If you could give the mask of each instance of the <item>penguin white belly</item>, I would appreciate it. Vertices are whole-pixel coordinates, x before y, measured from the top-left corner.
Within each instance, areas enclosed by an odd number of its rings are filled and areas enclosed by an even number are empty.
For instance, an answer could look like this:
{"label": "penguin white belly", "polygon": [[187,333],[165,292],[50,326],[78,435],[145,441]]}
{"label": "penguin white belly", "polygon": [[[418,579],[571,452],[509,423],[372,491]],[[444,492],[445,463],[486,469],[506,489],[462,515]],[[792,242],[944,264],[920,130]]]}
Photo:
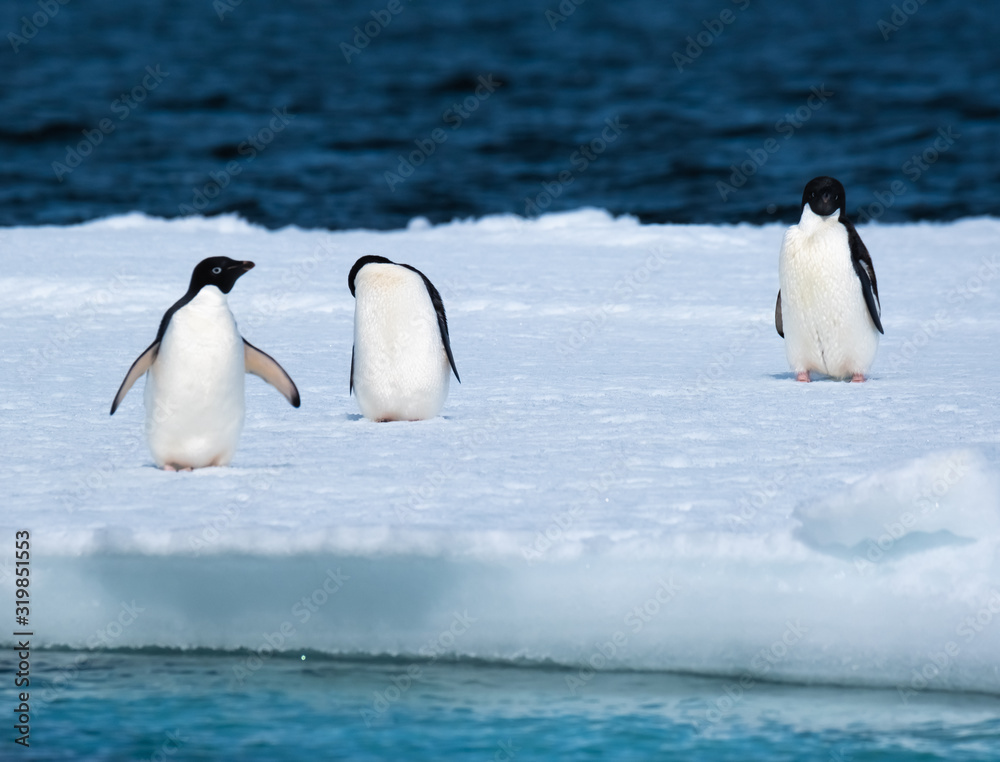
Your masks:
{"label": "penguin white belly", "polygon": [[803,225],[793,226],[786,232],[779,260],[779,279],[781,295],[781,309],[787,360],[795,372],[813,371],[837,378],[851,377],[855,374],[867,374],[875,358],[879,335],[867,308],[860,283],[851,261],[847,230],[834,219],[802,229]]}
{"label": "penguin white belly", "polygon": [[423,280],[419,274],[401,266],[386,264],[369,264],[360,271],[357,278],[353,370],[353,386],[361,410],[365,417],[376,421],[421,420],[435,417],[439,414],[448,395],[450,368],[434,307]]}
{"label": "penguin white belly", "polygon": [[161,341],[157,357],[147,374],[144,394],[146,411],[146,433],[150,449],[157,465],[181,469],[226,465],[232,460],[242,430],[245,412],[244,389],[244,344],[224,296],[214,285],[202,289],[197,296],[173,315]]}

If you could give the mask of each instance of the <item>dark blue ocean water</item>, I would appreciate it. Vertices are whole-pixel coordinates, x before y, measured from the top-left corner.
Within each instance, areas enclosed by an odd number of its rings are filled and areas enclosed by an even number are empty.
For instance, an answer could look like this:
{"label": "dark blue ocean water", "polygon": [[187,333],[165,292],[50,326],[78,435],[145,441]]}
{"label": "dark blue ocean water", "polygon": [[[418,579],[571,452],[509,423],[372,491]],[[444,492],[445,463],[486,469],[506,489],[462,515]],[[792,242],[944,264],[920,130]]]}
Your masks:
{"label": "dark blue ocean water", "polygon": [[211,0],[130,3],[71,0],[4,0],[0,10],[0,225],[67,223],[138,209],[155,215],[234,212],[268,226],[393,228],[420,214],[436,222],[502,212],[522,214],[592,205],[658,222],[759,222],[794,219],[804,183],[816,174],[833,174],[846,183],[850,213],[890,221],[1000,214],[1000,14],[993,3],[922,0],[896,2],[764,3],[753,0],[666,2],[662,0],[508,0],[502,3],[404,0],[315,1]]}
{"label": "dark blue ocean water", "polygon": [[[2,759],[49,760],[396,760],[494,760],[498,762],[553,760],[807,760],[824,762],[1000,760],[1000,720],[997,697],[928,693],[901,704],[895,690],[866,690],[757,684],[743,691],[730,680],[652,673],[597,673],[582,681],[575,671],[468,663],[435,663],[381,660],[353,661],[292,654],[273,655],[247,669],[248,654],[111,651],[94,653],[35,652],[32,663],[33,712],[29,751],[15,747],[9,727],[0,748]],[[6,689],[0,694],[6,711],[15,707]],[[10,659],[0,659],[6,674]]]}

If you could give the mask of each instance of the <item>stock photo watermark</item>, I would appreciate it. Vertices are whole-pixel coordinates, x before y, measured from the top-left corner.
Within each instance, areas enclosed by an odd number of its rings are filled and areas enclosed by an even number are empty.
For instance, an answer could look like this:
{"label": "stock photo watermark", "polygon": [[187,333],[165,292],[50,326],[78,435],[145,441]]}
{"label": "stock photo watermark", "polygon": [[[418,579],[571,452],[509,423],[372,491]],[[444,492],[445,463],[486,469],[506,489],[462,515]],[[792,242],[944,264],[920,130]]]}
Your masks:
{"label": "stock photo watermark", "polygon": [[[105,139],[115,131],[117,126],[113,120],[107,117],[98,121],[95,128],[82,130],[83,139],[74,146],[70,145],[65,146],[65,156],[62,162],[55,161],[50,164],[57,180],[63,182],[65,175],[70,174],[83,163]],[[171,73],[161,70],[160,64],[145,67],[146,73],[139,83],[111,102],[109,109],[117,118],[119,123],[127,119]]]}
{"label": "stock photo watermark", "polygon": [[288,113],[288,106],[280,108],[274,108],[270,111],[273,115],[267,124],[254,133],[247,136],[237,147],[237,152],[243,159],[229,161],[222,171],[210,171],[208,182],[200,188],[196,187],[192,189],[192,198],[190,204],[178,204],[178,211],[185,215],[196,215],[203,211],[232,183],[233,179],[241,174],[245,166],[254,161],[287,127],[297,116]]}
{"label": "stock photo watermark", "polygon": [[593,652],[584,659],[584,666],[575,673],[568,675],[564,678],[566,686],[575,694],[588,685],[598,672],[612,664],[628,646],[631,637],[640,633],[646,626],[659,616],[662,610],[681,592],[681,588],[673,579],[667,580],[660,578],[657,586],[653,593],[643,601],[629,610],[621,619],[625,629],[618,629],[611,634],[607,640],[596,644]]}
{"label": "stock photo watermark", "polygon": [[164,762],[168,759],[177,754],[184,745],[185,740],[180,731],[176,728],[172,731],[167,731],[164,735],[165,739],[156,751],[147,758],[151,762]]}
{"label": "stock photo watermark", "polygon": [[555,10],[551,9],[546,9],[544,16],[551,30],[555,31],[557,27],[575,13],[578,7],[584,4],[587,0],[562,0]]}
{"label": "stock photo watermark", "polygon": [[212,6],[216,13],[220,21],[224,21],[226,15],[232,12],[244,2],[244,0],[214,0]]}
{"label": "stock photo watermark", "polygon": [[[672,57],[677,70],[682,73],[686,67],[690,65],[703,54],[705,50],[714,44],[727,28],[737,20],[737,16],[732,9],[727,7],[720,11],[717,16],[702,21],[703,30],[688,36],[685,41],[687,44],[683,51],[674,51]],[[741,11],[745,11],[750,5],[751,0],[730,0]]]}
{"label": "stock photo watermark", "polygon": [[622,123],[620,115],[605,120],[605,125],[600,134],[586,143],[579,145],[569,158],[571,169],[562,170],[555,178],[541,183],[542,191],[532,197],[525,197],[525,216],[538,216],[550,207],[554,199],[559,197],[565,188],[572,184],[578,176],[583,173],[613,144],[619,139],[623,132],[629,128],[628,124]]}
{"label": "stock photo watermark", "polygon": [[901,702],[906,705],[921,692],[933,687],[932,683],[954,664],[965,648],[971,645],[980,635],[994,624],[994,620],[1000,619],[1000,590],[992,589],[988,598],[971,614],[964,617],[955,628],[956,639],[951,639],[942,644],[939,649],[929,652],[926,660],[921,666],[912,668],[910,679],[907,683],[897,686],[897,693]]}
{"label": "stock photo watermark", "polygon": [[[409,496],[404,504],[396,505],[395,510],[396,518],[405,523],[427,509],[442,487],[460,472],[456,461],[446,460],[425,475],[418,486],[408,485],[406,489]],[[494,412],[491,417],[473,431],[465,434],[457,440],[457,450],[461,452],[472,452],[481,448],[485,445],[496,441],[500,432],[504,430],[504,420]]]}
{"label": "stock photo watermark", "polygon": [[[783,634],[768,646],[759,650],[750,660],[749,667],[736,681],[727,683],[723,688],[722,695],[715,700],[705,714],[706,725],[714,725],[718,723],[741,702],[751,690],[755,687],[786,659],[792,651],[809,632],[809,628],[802,624],[800,620],[786,621]],[[699,730],[706,726],[699,724]]]}
{"label": "stock photo watermark", "polygon": [[240,324],[249,328],[255,328],[264,324],[282,310],[293,295],[300,292],[304,286],[311,286],[314,273],[323,265],[344,253],[332,244],[333,236],[327,236],[319,240],[312,254],[305,259],[294,263],[282,272],[279,281],[266,295],[255,297],[249,312],[241,317]]}
{"label": "stock photo watermark", "polygon": [[736,503],[737,510],[726,515],[725,521],[731,531],[748,530],[761,510],[775,500],[787,490],[786,480],[789,474],[796,472],[813,461],[821,452],[820,445],[811,442],[803,448],[796,450],[796,455],[778,472],[765,481],[758,487],[741,496]]}
{"label": "stock photo watermark", "polygon": [[945,330],[953,325],[960,312],[974,300],[980,297],[986,292],[986,288],[1000,275],[1000,254],[995,253],[989,258],[983,256],[976,271],[949,289],[945,295],[946,307],[938,309],[931,318],[922,321],[910,337],[905,340],[899,349],[893,351],[882,365],[887,373],[893,373],[914,363],[922,350],[941,337]]}
{"label": "stock photo watermark", "polygon": [[723,377],[735,367],[737,361],[756,340],[770,333],[770,324],[765,320],[742,326],[740,333],[730,341],[725,350],[717,354],[705,369],[699,374],[695,387],[703,391],[709,388],[713,388]]}
{"label": "stock photo watermark", "polygon": [[624,307],[631,299],[645,290],[655,274],[662,270],[672,258],[672,254],[667,253],[661,246],[651,250],[643,261],[614,283],[611,292],[619,301],[607,300],[597,307],[590,310],[586,317],[576,324],[570,332],[569,337],[558,346],[558,353],[564,356],[579,350],[605,328],[611,316],[622,311]]}
{"label": "stock photo watermark", "polygon": [[39,34],[40,30],[46,27],[52,19],[58,15],[61,7],[67,5],[71,0],[37,0],[38,11],[34,12],[30,17],[26,15],[20,17],[21,25],[19,34],[12,32],[8,34],[8,39],[15,54],[19,52],[21,47],[25,46]]}
{"label": "stock photo watermark", "polygon": [[393,21],[398,16],[399,16],[413,0],[406,0],[406,6],[402,0],[389,0],[385,8],[370,11],[371,20],[358,25],[353,28],[354,35],[352,39],[353,44],[345,42],[341,42],[339,47],[347,63],[351,64],[353,56],[359,56]]}
{"label": "stock photo watermark", "polygon": [[494,754],[493,758],[494,762],[511,762],[517,757],[517,753],[522,748],[515,745],[513,740],[509,738],[504,741],[497,741],[497,750]]}
{"label": "stock photo watermark", "polygon": [[941,506],[941,501],[970,471],[970,465],[964,452],[948,458],[947,470],[939,476],[912,501],[912,510],[904,511],[894,520],[883,524],[884,532],[877,537],[867,539],[863,555],[855,553],[852,559],[855,569],[860,575],[873,571],[875,565],[890,559],[893,548],[923,521],[938,511]]}
{"label": "stock photo watermark", "polygon": [[619,454],[613,462],[587,483],[587,496],[566,509],[552,515],[544,528],[536,533],[530,544],[521,547],[522,556],[529,564],[540,559],[554,547],[568,540],[567,533],[582,515],[584,499],[589,499],[592,503],[600,504],[610,489],[624,479],[631,470],[625,455]]}
{"label": "stock photo watermark", "polygon": [[28,378],[40,368],[51,364],[59,359],[70,346],[89,330],[88,321],[103,317],[108,306],[114,303],[128,288],[127,271],[120,269],[111,276],[105,287],[87,297],[82,306],[73,313],[72,319],[61,321],[57,329],[52,332],[41,347],[34,346],[29,348],[30,358],[21,364],[20,370]]}
{"label": "stock photo watermark", "polygon": [[[935,141],[918,154],[914,154],[901,164],[900,170],[909,181],[910,185],[915,185],[926,172],[961,138],[961,134],[954,131],[952,126],[938,128]],[[907,183],[897,179],[891,182],[887,191],[875,191],[873,195],[875,200],[867,205],[858,206],[857,213],[858,220],[864,223],[880,219],[895,203],[896,199],[908,191]]]}
{"label": "stock photo watermark", "polygon": [[[239,524],[239,520],[248,506],[252,505],[253,498],[269,491],[281,472],[279,468],[266,468],[253,472],[241,491],[224,506],[211,515],[200,517],[201,530],[188,538],[188,547],[195,555],[199,555],[205,551],[224,544],[223,540],[227,532]],[[272,461],[276,463],[285,462],[294,458],[297,450],[290,445],[286,445],[285,449]]]}
{"label": "stock photo watermark", "polygon": [[[439,126],[432,130],[427,137],[414,139],[415,149],[407,154],[401,154],[397,156],[398,163],[395,172],[389,171],[384,172],[384,180],[392,193],[398,185],[407,181],[437,150],[439,146],[448,141],[449,133]],[[441,114],[441,120],[453,130],[459,129],[471,115],[505,83],[494,80],[492,73],[487,75],[479,75],[473,94],[455,102]]]}
{"label": "stock photo watermark", "polygon": [[[119,458],[109,455],[89,470],[86,476],[77,478],[70,493],[61,497],[59,502],[68,513],[76,512],[95,492],[108,486],[114,474],[120,466]],[[126,452],[133,453],[143,450],[145,436],[135,432],[126,434],[124,442]],[[151,418],[158,423],[162,423],[174,415],[175,409],[161,400],[157,402]]]}
{"label": "stock photo watermark", "polygon": [[43,715],[52,703],[64,696],[83,671],[87,669],[94,656],[94,652],[100,649],[111,649],[117,647],[117,642],[147,609],[143,606],[139,606],[134,599],[130,602],[122,601],[117,614],[87,638],[86,643],[89,652],[77,654],[71,665],[62,668],[49,680],[47,685],[39,692],[35,712],[39,715]]}
{"label": "stock photo watermark", "polygon": [[[285,619],[271,632],[262,633],[260,645],[238,664],[232,667],[233,680],[242,687],[248,678],[252,677],[275,653],[279,653],[299,634],[295,623],[292,619]],[[352,578],[339,568],[335,570],[327,569],[326,574],[321,583],[310,593],[303,596],[291,606],[290,613],[300,626],[306,625],[344,586]]]}
{"label": "stock photo watermark", "polygon": [[892,12],[888,17],[888,19],[880,18],[876,25],[882,36],[884,41],[888,41],[892,35],[908,22],[928,0],[904,0],[905,1],[899,4],[894,4],[890,7]]}
{"label": "stock photo watermark", "polygon": [[[716,186],[723,201],[727,201],[729,197],[745,185],[785,144],[772,137],[764,140],[759,147],[746,149],[747,159],[738,164],[730,164],[731,175],[728,182],[717,181]],[[775,123],[773,129],[786,141],[795,135],[827,102],[835,93],[831,90],[827,90],[824,84],[812,87],[806,103],[787,113]]]}
{"label": "stock photo watermark", "polygon": [[422,680],[426,667],[433,664],[442,656],[452,651],[458,641],[478,619],[469,615],[468,610],[453,612],[451,623],[436,636],[418,649],[418,655],[425,660],[423,664],[416,662],[410,664],[402,672],[391,678],[389,686],[379,691],[374,691],[370,707],[365,707],[360,710],[360,715],[367,728],[371,728],[378,723],[394,704],[401,700],[414,683]]}

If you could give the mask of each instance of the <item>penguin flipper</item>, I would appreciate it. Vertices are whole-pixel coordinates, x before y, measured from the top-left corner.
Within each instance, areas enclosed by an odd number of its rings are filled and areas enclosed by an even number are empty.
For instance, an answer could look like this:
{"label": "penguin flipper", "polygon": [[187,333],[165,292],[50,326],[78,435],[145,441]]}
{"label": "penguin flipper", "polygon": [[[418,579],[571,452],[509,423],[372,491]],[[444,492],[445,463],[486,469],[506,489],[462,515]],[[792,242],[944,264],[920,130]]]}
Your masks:
{"label": "penguin flipper", "polygon": [[781,310],[781,293],[779,289],[775,309],[775,327],[780,337],[784,338],[782,317]]}
{"label": "penguin flipper", "polygon": [[134,361],[122,383],[113,401],[109,415],[113,415],[123,399],[139,377],[146,373],[155,361],[160,343],[158,338]]}
{"label": "penguin flipper", "polygon": [[880,319],[880,304],[876,277],[870,254],[853,224],[848,220],[843,223],[847,229],[852,263],[855,271],[861,283],[863,295],[869,312],[875,326],[880,333],[885,334]]}
{"label": "penguin flipper", "polygon": [[877,293],[873,287],[873,280],[869,277],[868,268],[864,266],[864,263],[854,259],[854,269],[861,283],[862,291],[868,310],[875,326],[880,333],[885,334],[880,319],[880,306],[878,300]]}
{"label": "penguin flipper", "polygon": [[274,387],[296,408],[300,407],[300,395],[294,382],[284,369],[273,358],[244,339],[244,355],[246,372],[258,376]]}
{"label": "penguin flipper", "polygon": [[450,341],[445,320],[443,309],[438,314],[439,327],[442,334],[442,338],[446,354],[453,372],[457,381],[461,383],[450,345]]}
{"label": "penguin flipper", "polygon": [[349,396],[353,391],[353,383],[354,361],[354,347],[352,346],[351,368],[350,373],[350,377]]}

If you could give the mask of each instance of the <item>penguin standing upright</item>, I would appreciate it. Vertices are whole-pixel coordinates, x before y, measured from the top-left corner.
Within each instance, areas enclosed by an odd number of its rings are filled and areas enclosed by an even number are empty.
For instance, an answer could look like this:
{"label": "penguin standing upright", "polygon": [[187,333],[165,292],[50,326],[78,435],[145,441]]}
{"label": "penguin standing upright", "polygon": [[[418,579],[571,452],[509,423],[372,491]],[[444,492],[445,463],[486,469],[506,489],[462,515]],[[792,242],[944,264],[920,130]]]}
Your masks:
{"label": "penguin standing upright", "polygon": [[206,258],[194,268],[187,293],[167,310],[161,321],[155,341],[133,362],[110,407],[112,416],[137,378],[147,373],[145,388],[146,436],[156,465],[169,471],[227,465],[233,457],[244,423],[244,373],[256,374],[279,390],[296,409],[300,404],[299,392],[291,378],[273,358],[242,339],[226,298],[238,278],[255,266],[253,262],[233,260],[227,257]]}
{"label": "penguin standing upright", "polygon": [[882,327],[876,278],[871,258],[856,229],[846,215],[846,195],[842,184],[834,178],[825,176],[812,179],[804,188],[800,222],[786,230],[779,257],[779,290],[775,310],[776,331],[784,338],[787,358],[799,381],[809,382],[811,371],[862,383],[874,360]]}
{"label": "penguin standing upright", "polygon": [[438,416],[448,395],[450,371],[460,381],[452,353],[445,310],[439,292],[422,272],[408,265],[394,263],[382,256],[363,256],[353,265],[348,278],[349,289],[356,299],[350,389],[356,396],[363,416],[375,421],[422,420]]}

